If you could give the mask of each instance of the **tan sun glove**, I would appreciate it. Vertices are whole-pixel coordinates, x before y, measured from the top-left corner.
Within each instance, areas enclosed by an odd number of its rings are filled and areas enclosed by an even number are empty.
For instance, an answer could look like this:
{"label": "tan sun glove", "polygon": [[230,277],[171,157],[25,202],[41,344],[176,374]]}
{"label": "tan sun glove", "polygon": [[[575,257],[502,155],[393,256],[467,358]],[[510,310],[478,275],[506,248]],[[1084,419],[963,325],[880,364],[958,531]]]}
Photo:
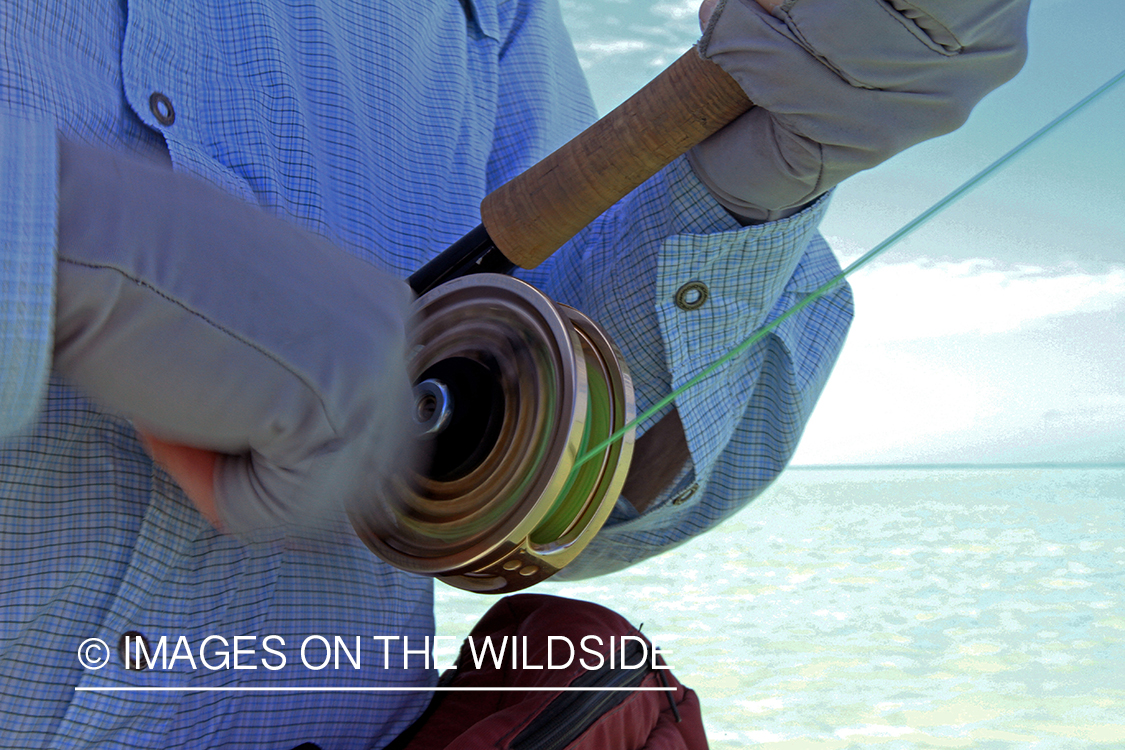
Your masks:
{"label": "tan sun glove", "polygon": [[756,107],[691,151],[689,158],[697,175],[730,212],[749,221],[769,221],[787,216],[853,174],[872,167],[912,145],[957,129],[984,95],[1016,75],[1026,58],[1026,29],[1029,0],[762,0],[721,0],[711,17],[699,46],[701,56],[716,63],[737,80]]}
{"label": "tan sun glove", "polygon": [[407,285],[339,249],[326,240],[188,176],[84,146],[60,143],[57,310],[54,367],[109,409],[130,418],[158,439],[219,452],[212,479],[220,527],[237,535],[282,525],[312,526],[338,517],[348,504],[376,501],[382,481],[407,459],[404,447],[412,444],[411,389],[405,368],[405,338],[412,295]]}

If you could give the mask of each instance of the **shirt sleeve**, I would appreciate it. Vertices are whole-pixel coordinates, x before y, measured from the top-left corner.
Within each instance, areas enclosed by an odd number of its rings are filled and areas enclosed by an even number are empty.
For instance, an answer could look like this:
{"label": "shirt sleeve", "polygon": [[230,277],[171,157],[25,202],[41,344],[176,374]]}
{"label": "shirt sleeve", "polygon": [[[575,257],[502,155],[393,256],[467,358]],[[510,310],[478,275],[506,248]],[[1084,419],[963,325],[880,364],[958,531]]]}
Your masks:
{"label": "shirt sleeve", "polygon": [[[719,204],[682,156],[626,197],[536,269],[519,274],[557,301],[580,309],[608,330],[631,370],[639,414],[688,381],[840,271],[839,266],[816,230],[829,202],[827,196],[785,220],[743,227]],[[692,458],[679,480],[639,515],[621,498],[609,522],[588,549],[560,575],[564,578],[585,577],[621,568],[681,543],[718,523],[753,499],[774,479],[788,461],[843,342],[851,316],[851,292],[843,285],[784,322],[780,327],[675,400]],[[501,101],[491,187],[523,169],[586,125],[592,116],[583,77],[572,47],[551,46],[550,39],[567,39],[561,21],[542,3],[517,12],[501,61]],[[671,409],[670,405],[639,424],[638,437]],[[705,294],[702,304],[693,305],[693,292]]]}
{"label": "shirt sleeve", "polygon": [[[683,386],[840,273],[838,262],[816,230],[830,199],[826,196],[788,219],[743,228],[728,226],[731,221],[682,158],[647,182],[551,259],[555,263],[543,273],[542,287],[554,299],[578,307],[604,326],[622,351],[634,377],[638,414]],[[621,497],[607,524],[583,554],[559,575],[565,580],[617,571],[680,544],[715,526],[754,499],[779,475],[791,457],[842,346],[852,315],[851,290],[843,283],[794,314],[675,399],[690,452],[689,466],[640,515]],[[683,294],[690,290],[707,295],[698,306],[684,303]],[[638,436],[673,407],[668,406],[640,424]]]}
{"label": "shirt sleeve", "polygon": [[16,432],[31,419],[37,410],[47,381],[51,352],[55,261],[54,257],[57,198],[57,150],[54,124],[26,120],[0,113],[0,274],[0,436]]}

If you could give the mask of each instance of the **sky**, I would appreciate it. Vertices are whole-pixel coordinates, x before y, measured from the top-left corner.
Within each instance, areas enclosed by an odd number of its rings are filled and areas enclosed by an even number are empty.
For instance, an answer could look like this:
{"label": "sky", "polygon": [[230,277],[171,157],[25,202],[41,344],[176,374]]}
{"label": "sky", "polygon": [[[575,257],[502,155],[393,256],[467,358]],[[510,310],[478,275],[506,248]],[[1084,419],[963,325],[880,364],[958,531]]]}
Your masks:
{"label": "sky", "polygon": [[[856,296],[856,319],[849,338],[794,458],[793,465],[915,463],[1125,463],[1125,190],[1120,181],[1125,172],[1125,87],[1125,82],[1021,155],[1005,169],[849,279]],[[923,144],[841,184],[821,228],[843,264],[854,260],[1125,67],[1125,2],[1098,0],[1077,4],[1054,0],[1033,0],[1029,25],[1029,56],[1019,76],[987,97],[958,132]],[[680,0],[563,0],[563,12],[600,112],[605,113],[666,67],[698,38],[697,2]]]}

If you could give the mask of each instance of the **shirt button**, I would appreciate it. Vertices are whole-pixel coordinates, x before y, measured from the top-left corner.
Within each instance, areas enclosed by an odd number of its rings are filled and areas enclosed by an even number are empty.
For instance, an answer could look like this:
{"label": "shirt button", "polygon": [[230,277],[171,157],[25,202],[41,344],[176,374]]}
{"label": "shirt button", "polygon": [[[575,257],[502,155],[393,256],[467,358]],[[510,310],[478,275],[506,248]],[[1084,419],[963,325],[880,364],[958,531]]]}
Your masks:
{"label": "shirt button", "polygon": [[680,505],[684,503],[694,495],[698,488],[698,483],[693,483],[692,485],[678,495],[671,501],[673,505]]}
{"label": "shirt button", "polygon": [[146,662],[138,646],[138,640],[151,659],[153,655],[151,647],[146,637],[138,631],[131,630],[122,634],[118,642],[118,654],[123,666],[127,669],[134,670],[146,670]]}
{"label": "shirt button", "polygon": [[709,291],[707,286],[703,282],[697,281],[690,281],[681,286],[675,293],[675,304],[680,308],[686,311],[696,310],[705,304],[709,296]]}
{"label": "shirt button", "polygon": [[175,111],[169,98],[164,94],[160,92],[153,92],[150,96],[149,100],[150,110],[156,119],[161,125],[168,126],[172,125],[175,120]]}

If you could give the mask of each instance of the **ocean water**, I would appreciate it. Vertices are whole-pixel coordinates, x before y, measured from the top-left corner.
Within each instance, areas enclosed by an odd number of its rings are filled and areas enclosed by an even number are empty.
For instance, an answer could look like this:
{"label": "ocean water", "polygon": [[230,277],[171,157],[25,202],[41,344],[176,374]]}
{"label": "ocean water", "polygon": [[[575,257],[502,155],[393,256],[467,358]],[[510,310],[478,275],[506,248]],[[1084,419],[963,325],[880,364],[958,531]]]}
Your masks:
{"label": "ocean water", "polygon": [[[568,584],[545,583],[532,590],[598,602],[625,614],[662,648],[679,679],[699,693],[712,748],[1107,748],[1125,744],[1125,468],[859,469],[790,469],[763,497],[717,530],[663,556],[613,576]],[[439,634],[463,637],[494,600],[438,586]]]}

